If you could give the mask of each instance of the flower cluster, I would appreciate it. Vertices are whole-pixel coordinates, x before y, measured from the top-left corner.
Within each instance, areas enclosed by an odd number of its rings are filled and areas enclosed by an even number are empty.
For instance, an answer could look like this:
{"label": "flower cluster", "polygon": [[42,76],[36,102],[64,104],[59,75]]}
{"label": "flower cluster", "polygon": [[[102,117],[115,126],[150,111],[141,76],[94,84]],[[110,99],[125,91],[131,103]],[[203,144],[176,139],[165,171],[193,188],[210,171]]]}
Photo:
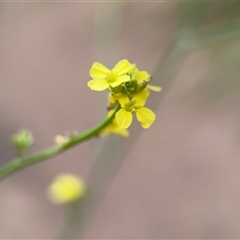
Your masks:
{"label": "flower cluster", "polygon": [[90,89],[96,91],[101,91],[106,90],[109,92],[109,96],[108,109],[110,110],[115,108],[119,103],[121,107],[120,110],[116,113],[115,118],[110,126],[108,127],[110,132],[116,133],[124,136],[128,136],[127,128],[131,125],[133,118],[133,114],[136,114],[137,119],[143,128],[149,128],[155,120],[155,113],[151,110],[145,106],[146,101],[149,96],[149,90],[160,92],[162,88],[150,85],[149,84],[153,78],[145,71],[141,71],[137,68],[136,64],[131,64],[127,59],[123,59],[114,66],[112,70],[109,69],[100,63],[96,62],[93,64],[90,70],[90,76],[93,78],[87,84]]}

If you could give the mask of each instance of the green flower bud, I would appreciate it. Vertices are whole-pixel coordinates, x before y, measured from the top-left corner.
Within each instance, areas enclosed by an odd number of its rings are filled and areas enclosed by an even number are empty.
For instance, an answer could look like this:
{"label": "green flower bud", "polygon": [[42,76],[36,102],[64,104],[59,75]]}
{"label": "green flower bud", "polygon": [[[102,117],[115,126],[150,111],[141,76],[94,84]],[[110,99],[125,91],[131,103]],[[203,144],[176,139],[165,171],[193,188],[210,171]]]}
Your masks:
{"label": "green flower bud", "polygon": [[132,80],[130,81],[125,83],[125,87],[127,91],[128,94],[132,94],[136,93],[137,86],[138,84],[136,80]]}
{"label": "green flower bud", "polygon": [[145,89],[149,81],[147,79],[143,79],[139,81],[138,80],[137,92],[141,92],[144,88]]}
{"label": "green flower bud", "polygon": [[18,153],[19,156],[22,156],[26,150],[34,144],[34,140],[32,136],[31,132],[25,129],[20,129],[16,134],[12,136],[11,141],[13,145],[16,149]]}

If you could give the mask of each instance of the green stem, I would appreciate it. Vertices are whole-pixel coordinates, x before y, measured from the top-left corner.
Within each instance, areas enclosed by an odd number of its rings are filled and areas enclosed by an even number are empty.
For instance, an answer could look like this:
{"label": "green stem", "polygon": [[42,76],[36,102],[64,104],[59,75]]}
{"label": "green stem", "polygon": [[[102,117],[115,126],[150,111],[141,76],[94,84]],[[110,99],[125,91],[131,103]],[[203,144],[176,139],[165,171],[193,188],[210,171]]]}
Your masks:
{"label": "green stem", "polygon": [[119,110],[120,106],[118,106],[114,112],[110,117],[105,119],[99,124],[79,135],[74,135],[69,138],[69,141],[64,144],[60,146],[56,146],[56,145],[27,156],[21,158],[19,157],[14,159],[5,165],[0,168],[0,180],[1,180],[7,177],[11,174],[23,168],[47,159],[54,157],[79,144],[98,135],[99,133],[111,123],[114,118],[117,111]]}

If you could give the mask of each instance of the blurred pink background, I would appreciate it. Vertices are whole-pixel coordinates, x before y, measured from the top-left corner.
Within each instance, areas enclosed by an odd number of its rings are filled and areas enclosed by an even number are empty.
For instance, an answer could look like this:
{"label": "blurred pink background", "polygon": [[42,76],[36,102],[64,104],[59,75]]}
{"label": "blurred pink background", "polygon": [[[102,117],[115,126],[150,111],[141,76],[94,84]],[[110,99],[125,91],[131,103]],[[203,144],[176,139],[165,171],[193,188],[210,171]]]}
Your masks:
{"label": "blurred pink background", "polygon": [[[125,58],[138,64],[139,68],[153,74],[153,84],[163,86],[162,93],[153,93],[147,106],[157,111],[157,120],[149,130],[141,129],[136,120],[130,130],[131,134],[129,138],[113,137],[109,140],[91,140],[57,157],[22,170],[3,181],[0,186],[0,239],[53,239],[63,224],[63,208],[50,204],[45,195],[46,188],[56,174],[62,172],[71,172],[88,178],[95,161],[101,161],[102,155],[109,161],[113,160],[118,156],[117,166],[106,181],[108,189],[86,229],[84,239],[106,239],[221,238],[240,238],[240,110],[240,83],[239,78],[240,46],[238,24],[234,32],[234,20],[239,23],[240,11],[240,3],[210,3],[130,2],[68,2],[0,3],[0,79],[1,136],[0,141],[1,165],[7,162],[16,155],[8,140],[20,127],[31,129],[36,142],[30,153],[53,145],[53,139],[56,134],[66,134],[75,130],[81,132],[99,122],[105,115],[107,96],[105,92],[93,92],[85,85],[90,78],[89,70],[93,62],[99,61],[111,68],[118,60]],[[216,32],[206,32],[205,27],[216,24]],[[209,43],[195,47],[198,42],[205,43],[205,39],[210,39]],[[229,21],[233,21],[231,28],[223,28]],[[194,38],[196,33],[202,33],[201,37]],[[235,33],[230,36],[226,29]]]}

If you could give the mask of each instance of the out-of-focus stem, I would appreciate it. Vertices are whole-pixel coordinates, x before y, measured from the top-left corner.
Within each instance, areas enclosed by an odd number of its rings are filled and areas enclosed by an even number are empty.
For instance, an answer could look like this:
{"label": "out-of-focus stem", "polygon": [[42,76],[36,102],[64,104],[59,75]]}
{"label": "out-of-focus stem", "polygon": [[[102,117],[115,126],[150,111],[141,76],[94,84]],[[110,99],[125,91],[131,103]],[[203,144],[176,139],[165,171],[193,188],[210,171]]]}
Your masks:
{"label": "out-of-focus stem", "polygon": [[114,118],[115,114],[119,109],[119,105],[114,112],[110,117],[105,119],[99,124],[90,129],[83,133],[78,135],[74,135],[68,139],[70,140],[60,146],[56,146],[56,145],[38,152],[24,157],[19,157],[14,159],[2,167],[0,169],[0,180],[1,180],[21,169],[31,165],[45,160],[56,156],[77,145],[96,136],[106,127],[111,123]]}

